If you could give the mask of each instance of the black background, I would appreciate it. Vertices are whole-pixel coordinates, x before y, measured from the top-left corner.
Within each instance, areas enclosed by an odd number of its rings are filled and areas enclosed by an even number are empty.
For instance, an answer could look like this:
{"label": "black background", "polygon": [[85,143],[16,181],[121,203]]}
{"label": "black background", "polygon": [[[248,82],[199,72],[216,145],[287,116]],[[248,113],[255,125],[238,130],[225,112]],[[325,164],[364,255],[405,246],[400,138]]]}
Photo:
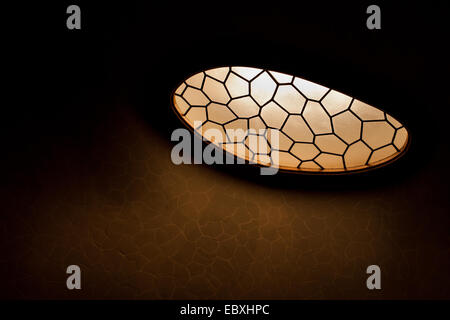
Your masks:
{"label": "black background", "polygon": [[[29,160],[46,154],[46,148],[69,144],[81,148],[80,152],[89,151],[89,141],[98,126],[117,103],[125,101],[141,113],[150,125],[169,138],[172,131],[181,125],[169,107],[171,91],[188,75],[212,67],[226,65],[260,66],[300,76],[340,91],[381,108],[402,121],[410,131],[413,142],[407,155],[397,163],[373,172],[341,177],[303,177],[309,189],[374,187],[404,179],[428,166],[433,158],[445,158],[448,153],[446,118],[449,102],[447,93],[448,51],[446,44],[449,29],[445,21],[448,7],[444,2],[427,5],[410,3],[382,4],[382,30],[367,30],[366,25],[368,2],[348,4],[305,1],[271,3],[172,3],[158,4],[127,2],[77,2],[82,9],[82,30],[66,29],[66,8],[70,3],[24,5],[14,11],[20,15],[9,25],[12,53],[10,62],[13,67],[10,83],[17,84],[18,90],[2,118],[9,171],[21,171],[29,165]],[[295,176],[280,174],[270,179],[270,185],[299,187]],[[244,178],[249,170],[229,166],[215,169],[234,172]],[[437,179],[441,180],[447,170],[435,167]],[[252,172],[248,179],[259,179]]]}

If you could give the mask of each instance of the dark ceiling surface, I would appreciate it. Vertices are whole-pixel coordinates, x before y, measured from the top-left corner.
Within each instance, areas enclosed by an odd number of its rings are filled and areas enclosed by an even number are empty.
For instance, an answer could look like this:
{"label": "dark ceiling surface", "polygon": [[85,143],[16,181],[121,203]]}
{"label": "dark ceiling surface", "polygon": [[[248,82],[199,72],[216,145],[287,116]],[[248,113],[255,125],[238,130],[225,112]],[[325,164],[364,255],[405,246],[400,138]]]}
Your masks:
{"label": "dark ceiling surface", "polygon": [[[94,4],[81,1],[82,30],[70,31],[65,28],[67,2],[40,8],[46,19],[30,10],[40,27],[19,26],[11,46],[17,49],[16,75],[10,81],[21,86],[13,104],[3,115],[3,167],[0,271],[6,276],[1,296],[11,298],[231,298],[316,299],[413,298],[450,298],[449,172],[448,95],[449,51],[445,45],[449,30],[444,20],[449,5],[382,4],[382,30],[369,31],[365,25],[367,3],[347,4],[278,3],[269,7],[259,4],[167,4],[162,6],[140,3]],[[171,132],[182,125],[170,107],[170,92],[188,75],[208,68],[227,65],[245,65],[285,72],[320,83],[383,109],[406,125],[411,135],[411,146],[404,157],[385,167],[360,174],[323,176],[280,173],[274,176],[260,176],[257,168],[245,166],[175,166],[170,160]],[[83,291],[70,293],[65,287],[65,267],[77,263],[83,270]],[[383,290],[374,293],[365,287],[367,265],[380,264],[383,277]]]}

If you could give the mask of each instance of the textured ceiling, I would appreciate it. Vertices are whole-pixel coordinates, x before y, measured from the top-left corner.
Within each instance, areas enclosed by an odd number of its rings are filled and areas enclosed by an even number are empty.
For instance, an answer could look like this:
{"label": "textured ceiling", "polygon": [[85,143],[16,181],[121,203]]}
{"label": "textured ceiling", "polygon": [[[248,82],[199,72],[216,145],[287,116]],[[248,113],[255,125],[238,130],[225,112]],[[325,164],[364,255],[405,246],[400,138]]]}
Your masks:
{"label": "textured ceiling", "polygon": [[[34,85],[16,97],[20,107],[4,108],[2,201],[0,226],[2,298],[150,298],[316,298],[321,299],[376,298],[450,298],[449,190],[447,118],[449,101],[446,82],[436,80],[446,67],[448,53],[442,44],[444,20],[425,8],[386,7],[382,31],[370,34],[365,28],[364,7],[316,6],[312,4],[297,11],[280,7],[252,12],[250,8],[213,15],[187,6],[174,11],[169,7],[138,6],[96,6],[86,4],[86,27],[78,34],[68,34],[63,22],[59,30],[52,27],[63,19],[45,19],[38,35],[21,40],[23,61],[16,74],[30,74],[19,82]],[[174,165],[170,160],[170,133],[183,125],[170,109],[170,93],[185,76],[218,65],[258,65],[304,77],[383,108],[407,126],[414,142],[403,158],[389,166],[361,174],[325,177],[292,175],[261,176],[256,168],[237,166]],[[377,263],[382,269],[382,290],[375,292],[365,289],[366,267]],[[68,291],[65,287],[67,265],[78,264],[82,270],[82,291]],[[405,29],[405,19],[420,16],[425,23]],[[28,96],[33,101],[21,103]]]}

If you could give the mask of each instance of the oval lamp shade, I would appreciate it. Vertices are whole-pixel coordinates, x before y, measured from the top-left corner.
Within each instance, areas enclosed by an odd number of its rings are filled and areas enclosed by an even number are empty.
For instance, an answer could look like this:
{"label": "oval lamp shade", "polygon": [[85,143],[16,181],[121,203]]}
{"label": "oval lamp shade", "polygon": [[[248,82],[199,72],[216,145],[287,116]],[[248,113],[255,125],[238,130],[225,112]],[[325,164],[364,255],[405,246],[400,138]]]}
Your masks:
{"label": "oval lamp shade", "polygon": [[186,125],[205,139],[235,156],[246,160],[251,163],[264,166],[272,165],[284,170],[296,172],[343,173],[373,168],[393,161],[406,151],[409,139],[408,131],[400,122],[385,112],[337,91],[292,75],[257,68],[243,67],[220,67],[195,74],[184,81],[175,91],[172,98],[175,112]]}

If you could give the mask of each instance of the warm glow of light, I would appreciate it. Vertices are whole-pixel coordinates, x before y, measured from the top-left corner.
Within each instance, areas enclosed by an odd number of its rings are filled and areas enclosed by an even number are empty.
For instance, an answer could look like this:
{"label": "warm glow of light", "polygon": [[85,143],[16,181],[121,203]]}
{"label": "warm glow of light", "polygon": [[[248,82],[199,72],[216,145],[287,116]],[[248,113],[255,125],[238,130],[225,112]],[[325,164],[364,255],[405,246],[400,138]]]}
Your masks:
{"label": "warm glow of light", "polygon": [[[339,92],[306,80],[286,74],[261,69],[244,67],[221,67],[198,73],[185,80],[175,91],[173,101],[175,109],[183,121],[194,130],[205,132],[209,127],[219,130],[223,136],[223,141],[211,141],[236,156],[261,165],[273,164],[281,169],[302,172],[346,172],[366,169],[386,163],[396,158],[405,151],[409,138],[408,131],[401,123],[383,111]],[[226,132],[231,129],[242,129],[246,131],[245,135],[232,140]],[[279,133],[278,144],[271,141],[270,131],[275,130]],[[258,139],[258,150],[253,150],[249,141],[255,137]],[[201,124],[194,128],[194,122]]]}

